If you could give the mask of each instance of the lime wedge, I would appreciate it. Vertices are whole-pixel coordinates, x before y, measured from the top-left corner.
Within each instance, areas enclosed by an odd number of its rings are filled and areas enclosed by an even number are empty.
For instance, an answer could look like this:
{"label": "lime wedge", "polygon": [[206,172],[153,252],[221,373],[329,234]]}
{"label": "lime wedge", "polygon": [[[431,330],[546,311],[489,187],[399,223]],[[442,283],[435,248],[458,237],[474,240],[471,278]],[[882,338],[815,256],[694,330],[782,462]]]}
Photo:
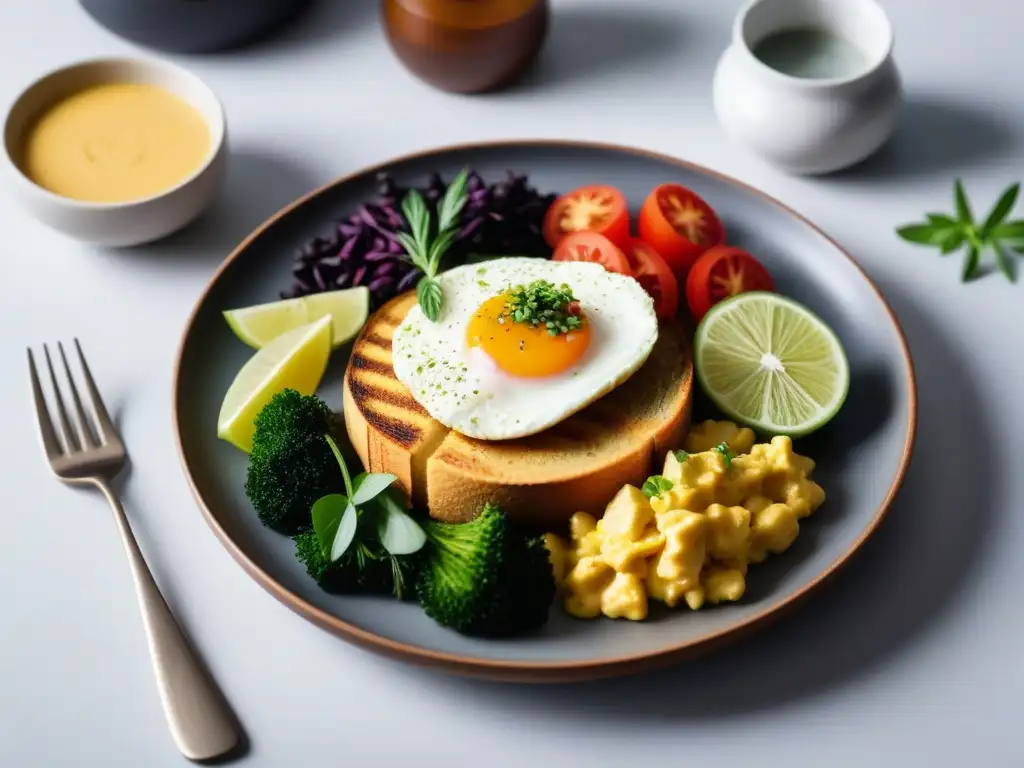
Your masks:
{"label": "lime wedge", "polygon": [[255,353],[239,371],[224,398],[218,419],[218,436],[247,453],[251,450],[255,417],[276,393],[288,388],[294,389],[303,394],[314,394],[324,374],[331,350],[332,330],[330,316],[325,316],[314,323],[288,331]]}
{"label": "lime wedge", "polygon": [[237,337],[252,348],[261,349],[282,334],[320,319],[325,316],[331,316],[333,324],[333,347],[337,348],[353,338],[366,321],[369,312],[370,296],[367,286],[314,294],[298,298],[282,300],[223,312],[225,319]]}
{"label": "lime wedge", "polygon": [[847,359],[838,337],[821,319],[801,304],[775,293],[749,291],[714,305],[696,329],[694,348],[696,373],[702,388],[713,403],[730,418],[765,433],[799,436],[813,432],[831,420],[843,404],[849,388],[849,368]]}

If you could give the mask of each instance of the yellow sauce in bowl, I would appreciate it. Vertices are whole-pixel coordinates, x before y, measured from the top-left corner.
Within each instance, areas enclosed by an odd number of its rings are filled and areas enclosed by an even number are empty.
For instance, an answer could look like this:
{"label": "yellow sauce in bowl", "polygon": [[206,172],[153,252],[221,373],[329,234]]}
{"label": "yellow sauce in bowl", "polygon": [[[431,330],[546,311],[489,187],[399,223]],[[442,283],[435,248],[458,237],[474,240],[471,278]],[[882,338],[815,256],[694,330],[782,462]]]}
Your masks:
{"label": "yellow sauce in bowl", "polygon": [[55,194],[80,201],[98,203],[121,203],[155,196],[180,183],[200,168],[211,149],[210,129],[200,112],[178,96],[158,86],[139,83],[113,83],[93,86],[74,93],[45,110],[28,129],[23,143],[22,170],[33,182]]}

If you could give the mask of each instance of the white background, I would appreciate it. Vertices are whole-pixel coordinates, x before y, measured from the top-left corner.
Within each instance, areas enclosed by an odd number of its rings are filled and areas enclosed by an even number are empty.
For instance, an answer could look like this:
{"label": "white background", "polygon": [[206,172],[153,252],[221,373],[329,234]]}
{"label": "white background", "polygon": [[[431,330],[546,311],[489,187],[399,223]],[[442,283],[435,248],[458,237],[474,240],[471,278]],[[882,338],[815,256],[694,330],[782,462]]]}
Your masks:
{"label": "white background", "polygon": [[[411,78],[393,59],[379,30],[376,1],[329,0],[280,40],[233,55],[179,58],[217,90],[227,109],[234,149],[226,194],[207,217],[183,235],[133,254],[88,250],[39,226],[8,201],[1,203],[0,442],[0,766],[181,766],[159,708],[128,571],[110,516],[100,497],[67,489],[48,475],[37,444],[24,367],[24,346],[80,336],[135,458],[124,497],[143,548],[170,602],[213,669],[251,737],[245,765],[308,767],[371,764],[603,765],[816,766],[1023,765],[1020,692],[1024,687],[1024,615],[1018,602],[1024,573],[1024,454],[1023,285],[1012,286],[997,273],[966,287],[959,282],[960,260],[899,242],[893,227],[952,206],[952,179],[961,174],[976,205],[986,208],[1023,167],[1024,119],[1019,77],[1024,60],[1013,5],[1002,0],[889,0],[909,103],[893,145],[861,170],[826,179],[787,179],[728,143],[714,122],[709,80],[740,0],[554,0],[555,24],[539,70],[525,87],[501,95],[467,98],[439,94]],[[289,200],[333,177],[397,154],[459,140],[529,136],[595,139],[643,146],[694,160],[758,186],[804,213],[850,249],[892,302],[908,336],[920,380],[920,428],[915,462],[892,515],[853,565],[795,616],[721,654],[654,676],[579,687],[525,688],[455,680],[385,661],[350,647],[292,615],[246,576],[207,529],[180,474],[171,431],[171,371],[179,334],[197,296],[219,262],[247,232]],[[6,99],[41,72],[75,59],[135,50],[95,25],[68,0],[6,0],[0,4],[0,96]]]}

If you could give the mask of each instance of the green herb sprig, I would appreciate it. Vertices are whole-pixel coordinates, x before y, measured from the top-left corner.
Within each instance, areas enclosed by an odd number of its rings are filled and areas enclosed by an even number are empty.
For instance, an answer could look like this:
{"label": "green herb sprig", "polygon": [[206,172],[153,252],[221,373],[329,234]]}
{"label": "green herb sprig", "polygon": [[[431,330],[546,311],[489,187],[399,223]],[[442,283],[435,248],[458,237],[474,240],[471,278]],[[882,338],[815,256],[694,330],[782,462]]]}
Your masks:
{"label": "green herb sprig", "polygon": [[390,488],[397,478],[394,474],[365,472],[351,478],[338,446],[329,434],[326,439],[340,467],[346,494],[329,494],[318,499],[312,507],[312,523],[323,554],[331,563],[339,560],[358,539],[375,538],[391,556],[409,555],[418,551],[425,545],[426,537],[424,530],[403,508],[390,492]]}
{"label": "green herb sprig", "polygon": [[674,485],[672,481],[660,475],[654,475],[647,478],[641,489],[644,495],[650,498],[658,496],[662,493],[672,489]]}
{"label": "green herb sprig", "polygon": [[909,242],[939,248],[941,256],[948,255],[966,246],[966,255],[961,274],[961,282],[967,282],[981,276],[980,264],[982,255],[989,249],[993,251],[997,267],[1010,282],[1015,282],[1017,274],[1016,265],[1010,251],[1020,254],[1024,253],[1024,220],[1007,220],[1019,196],[1020,184],[1016,183],[1006,188],[981,225],[975,223],[971,205],[959,178],[954,185],[955,215],[932,213],[926,215],[927,222],[902,226],[896,229],[898,236]]}
{"label": "green herb sprig", "polygon": [[685,463],[688,459],[689,455],[686,451],[682,450],[674,450],[673,454],[677,462],[681,463]]}
{"label": "green herb sprig", "polygon": [[458,233],[458,218],[468,199],[466,189],[469,171],[466,167],[452,180],[438,206],[436,233],[432,233],[432,217],[422,196],[416,189],[411,189],[403,199],[402,210],[410,229],[409,233],[399,232],[397,236],[412,264],[424,273],[417,285],[416,292],[418,301],[425,315],[432,321],[437,321],[444,304],[443,290],[436,279],[442,258],[455,241]]}
{"label": "green herb sprig", "polygon": [[516,285],[507,291],[506,305],[502,318],[506,317],[517,323],[524,323],[534,326],[545,326],[549,335],[556,336],[579,328],[582,322],[578,310],[578,305],[570,287],[564,283],[556,287],[553,283],[545,280],[536,280],[527,285]]}
{"label": "green herb sprig", "polygon": [[731,467],[731,461],[736,458],[736,454],[731,449],[726,442],[722,442],[713,449],[723,457],[724,463],[727,470]]}

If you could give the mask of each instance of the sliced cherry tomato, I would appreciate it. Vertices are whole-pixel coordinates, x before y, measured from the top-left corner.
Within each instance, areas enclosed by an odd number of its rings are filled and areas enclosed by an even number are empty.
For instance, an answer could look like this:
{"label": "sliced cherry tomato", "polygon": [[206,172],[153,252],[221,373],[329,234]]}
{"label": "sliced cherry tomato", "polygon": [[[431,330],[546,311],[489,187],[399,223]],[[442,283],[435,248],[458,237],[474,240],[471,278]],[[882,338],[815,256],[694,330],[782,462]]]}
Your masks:
{"label": "sliced cherry tomato", "polygon": [[723,225],[714,210],[696,193],[678,184],[662,184],[652,190],[642,206],[638,222],[638,231],[641,239],[653,246],[673,270],[680,282],[684,280],[688,271],[699,255],[710,247],[723,242],[725,234]]}
{"label": "sliced cherry tomato", "polygon": [[678,283],[672,271],[664,260],[649,244],[635,238],[630,240],[625,251],[633,276],[654,300],[657,316],[663,318],[675,317],[678,305],[679,294]]}
{"label": "sliced cherry tomato", "polygon": [[621,250],[606,237],[595,232],[585,231],[570,233],[561,240],[552,257],[556,261],[581,261],[596,262],[601,264],[609,271],[632,275],[628,260]]}
{"label": "sliced cherry tomato", "polygon": [[691,313],[695,321],[699,322],[712,306],[722,300],[747,291],[774,291],[773,280],[766,268],[754,257],[744,250],[730,246],[720,245],[711,248],[699,257],[689,272],[686,283],[686,298]]}
{"label": "sliced cherry tomato", "polygon": [[624,195],[614,187],[602,185],[593,185],[579,188],[560,197],[548,208],[543,224],[543,233],[546,241],[551,248],[556,248],[563,237],[572,232],[586,230],[596,232],[605,236],[621,249],[630,237],[628,207]]}

